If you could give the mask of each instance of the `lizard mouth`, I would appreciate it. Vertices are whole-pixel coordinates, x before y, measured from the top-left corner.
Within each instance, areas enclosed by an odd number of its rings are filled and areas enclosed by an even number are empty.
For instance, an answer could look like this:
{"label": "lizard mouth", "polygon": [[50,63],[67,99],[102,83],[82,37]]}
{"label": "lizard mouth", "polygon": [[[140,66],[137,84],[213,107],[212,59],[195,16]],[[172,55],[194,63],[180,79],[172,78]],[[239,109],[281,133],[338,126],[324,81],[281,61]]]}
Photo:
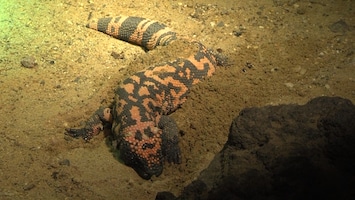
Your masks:
{"label": "lizard mouth", "polygon": [[142,167],[144,168],[137,166],[132,166],[132,168],[136,171],[138,175],[144,179],[148,180],[149,179],[154,175],[157,177],[162,174],[163,169],[162,165],[159,166],[157,165],[152,168]]}

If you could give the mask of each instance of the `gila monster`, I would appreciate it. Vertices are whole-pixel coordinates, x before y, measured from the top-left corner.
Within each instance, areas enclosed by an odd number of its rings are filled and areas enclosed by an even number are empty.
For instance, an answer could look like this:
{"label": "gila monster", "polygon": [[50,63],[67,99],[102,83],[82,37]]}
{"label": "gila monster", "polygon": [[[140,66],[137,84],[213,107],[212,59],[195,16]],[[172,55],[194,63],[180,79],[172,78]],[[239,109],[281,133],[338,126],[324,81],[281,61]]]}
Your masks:
{"label": "gila monster", "polygon": [[[117,147],[120,153],[120,157],[126,165],[131,166],[143,179],[150,179],[153,175],[158,176],[162,173],[164,160],[170,162],[177,164],[181,163],[180,149],[178,143],[178,129],[175,121],[168,115],[177,109],[185,101],[192,86],[197,83],[205,77],[209,77],[214,73],[217,62],[216,57],[203,45],[199,42],[192,40],[187,41],[197,48],[197,52],[186,58],[179,58],[174,61],[157,64],[135,74],[125,80],[115,91],[115,100],[112,109],[108,108],[101,108],[94,113],[83,128],[72,128],[66,129],[66,134],[75,137],[82,137],[87,141],[100,132],[105,124],[110,124],[113,135],[117,140]],[[158,46],[164,46],[177,40],[177,34],[163,24],[156,21],[138,17],[126,16],[121,16],[110,18],[101,18],[96,22],[92,22],[87,25],[88,28],[94,29],[112,36],[116,38],[142,47],[147,50],[151,50]]]}

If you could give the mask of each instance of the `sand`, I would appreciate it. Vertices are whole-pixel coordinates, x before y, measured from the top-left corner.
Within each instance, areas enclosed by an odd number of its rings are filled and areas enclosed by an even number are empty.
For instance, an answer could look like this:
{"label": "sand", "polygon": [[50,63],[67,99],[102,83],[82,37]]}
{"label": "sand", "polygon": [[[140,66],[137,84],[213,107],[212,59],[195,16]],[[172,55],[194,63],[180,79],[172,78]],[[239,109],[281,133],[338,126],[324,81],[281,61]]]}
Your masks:
{"label": "sand", "polygon": [[[284,104],[304,104],[316,96],[339,96],[355,102],[354,9],[355,1],[314,0],[234,1],[201,0],[189,1],[163,0],[159,1],[97,0],[80,1],[68,0],[12,1],[0,0],[0,158],[0,199],[154,199],[157,192],[167,190],[177,195],[206,168],[216,153],[220,151],[227,139],[230,124],[242,108]],[[129,15],[150,18],[164,23],[181,35],[197,39],[210,48],[222,52],[228,59],[226,66],[218,67],[215,75],[194,87],[186,103],[172,115],[181,130],[182,165],[166,164],[162,175],[147,181],[140,178],[132,168],[126,166],[114,157],[102,134],[87,143],[82,140],[65,137],[64,130],[68,127],[78,127],[100,106],[106,106],[113,102],[114,88],[128,76],[163,59],[174,60],[174,50],[179,53],[179,49],[160,48],[147,52],[138,47],[115,39],[85,27],[88,20],[116,15]],[[25,68],[21,63],[24,58],[31,61]]]}

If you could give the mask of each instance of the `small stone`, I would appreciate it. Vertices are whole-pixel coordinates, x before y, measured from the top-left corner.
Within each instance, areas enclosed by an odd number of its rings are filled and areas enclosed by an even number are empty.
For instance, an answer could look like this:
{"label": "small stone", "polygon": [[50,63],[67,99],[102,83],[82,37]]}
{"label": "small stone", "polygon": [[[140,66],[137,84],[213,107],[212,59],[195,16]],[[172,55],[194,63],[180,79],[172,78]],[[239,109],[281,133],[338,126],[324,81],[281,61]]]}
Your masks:
{"label": "small stone", "polygon": [[123,52],[122,51],[119,53],[112,51],[111,54],[112,57],[116,59],[124,59],[125,57]]}
{"label": "small stone", "polygon": [[349,30],[349,27],[347,23],[343,20],[340,20],[330,25],[329,28],[332,32],[336,33],[340,33],[344,34],[345,32]]}
{"label": "small stone", "polygon": [[222,15],[229,15],[229,11],[228,10],[224,10],[219,13]]}
{"label": "small stone", "polygon": [[22,66],[26,68],[33,68],[37,66],[38,65],[35,58],[31,56],[28,56],[24,57],[21,61]]}
{"label": "small stone", "polygon": [[64,159],[59,161],[59,165],[65,165],[70,166],[70,161],[68,159]]}
{"label": "small stone", "polygon": [[23,188],[23,190],[27,191],[32,189],[36,186],[33,184],[26,184]]}
{"label": "small stone", "polygon": [[277,72],[279,69],[276,67],[273,68],[269,71],[273,72]]}
{"label": "small stone", "polygon": [[55,171],[51,174],[51,177],[55,180],[57,180],[59,175],[59,172]]}
{"label": "small stone", "polygon": [[233,35],[237,36],[237,37],[241,36],[243,32],[241,31],[233,31]]}
{"label": "small stone", "polygon": [[221,27],[225,26],[224,21],[223,23],[222,21],[218,23],[217,26],[217,27]]}
{"label": "small stone", "polygon": [[307,70],[305,69],[301,69],[299,72],[300,75],[302,75],[306,74]]}
{"label": "small stone", "polygon": [[284,84],[286,85],[285,86],[289,88],[293,88],[294,86],[294,84],[289,82]]}
{"label": "small stone", "polygon": [[306,13],[304,12],[306,12],[304,8],[298,8],[296,12],[297,14],[302,15]]}

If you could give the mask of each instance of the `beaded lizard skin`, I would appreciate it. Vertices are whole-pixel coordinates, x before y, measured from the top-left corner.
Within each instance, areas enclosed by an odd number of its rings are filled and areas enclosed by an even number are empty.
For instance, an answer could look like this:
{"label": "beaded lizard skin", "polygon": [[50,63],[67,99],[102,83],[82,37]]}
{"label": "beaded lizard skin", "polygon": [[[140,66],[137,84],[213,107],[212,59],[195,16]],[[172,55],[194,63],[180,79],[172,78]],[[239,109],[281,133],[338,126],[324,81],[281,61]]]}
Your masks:
{"label": "beaded lizard skin", "polygon": [[[112,109],[108,108],[101,108],[95,112],[87,122],[84,128],[73,129],[73,128],[66,129],[66,134],[75,137],[81,137],[88,141],[102,130],[105,123],[112,124],[112,132],[118,142],[117,146],[120,152],[120,157],[126,165],[131,166],[143,179],[150,179],[153,175],[158,176],[162,173],[164,160],[178,164],[181,163],[181,158],[180,149],[178,143],[178,137],[179,131],[175,121],[168,115],[180,107],[186,100],[188,94],[192,86],[206,77],[211,76],[214,72],[217,64],[216,57],[199,42],[191,40],[186,40],[196,47],[197,51],[192,55],[186,58],[178,58],[174,61],[154,65],[143,71],[138,72],[125,80],[115,91],[115,101]],[[119,39],[142,47],[147,50],[151,50],[158,46],[164,46],[169,44],[177,39],[177,34],[167,27],[159,22],[139,17],[123,16],[109,18],[102,18],[95,22],[89,23],[87,27],[107,34]]]}

